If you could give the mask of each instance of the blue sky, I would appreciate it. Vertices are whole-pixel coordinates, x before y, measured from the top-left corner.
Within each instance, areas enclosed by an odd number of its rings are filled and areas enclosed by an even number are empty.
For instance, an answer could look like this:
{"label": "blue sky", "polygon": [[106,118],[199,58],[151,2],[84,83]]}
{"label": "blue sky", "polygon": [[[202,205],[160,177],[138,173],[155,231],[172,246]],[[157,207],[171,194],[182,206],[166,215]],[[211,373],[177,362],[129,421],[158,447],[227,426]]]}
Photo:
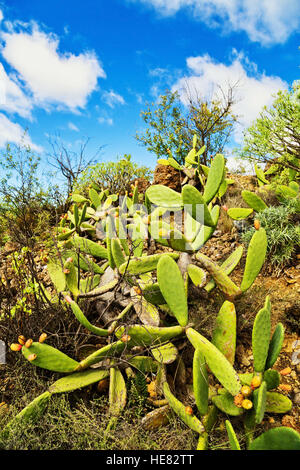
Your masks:
{"label": "blue sky", "polygon": [[242,142],[242,132],[257,116],[262,106],[271,104],[273,93],[292,84],[299,76],[300,52],[300,0],[58,0],[7,0],[0,3],[0,147],[11,141],[18,142],[27,128],[27,141],[44,156],[50,149],[47,137],[58,133],[70,148],[76,150],[83,138],[90,137],[89,151],[92,155],[98,146],[105,146],[101,160],[113,159],[125,153],[131,153],[136,162],[153,166],[156,159],[134,140],[135,132],[144,129],[140,113],[144,109],[146,101],[156,101],[165,88],[178,89],[184,102],[183,87],[186,83],[204,97],[212,96],[218,84],[224,86],[239,80],[237,112],[240,116],[240,123],[234,131],[234,144]]}

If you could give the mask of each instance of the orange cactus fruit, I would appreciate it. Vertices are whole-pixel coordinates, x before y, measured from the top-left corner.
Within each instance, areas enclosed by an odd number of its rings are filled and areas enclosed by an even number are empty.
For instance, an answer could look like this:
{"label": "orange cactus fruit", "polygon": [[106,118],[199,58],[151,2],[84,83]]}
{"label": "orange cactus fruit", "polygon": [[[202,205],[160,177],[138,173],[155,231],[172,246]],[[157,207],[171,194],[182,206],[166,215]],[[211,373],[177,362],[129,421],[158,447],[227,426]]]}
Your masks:
{"label": "orange cactus fruit", "polygon": [[254,389],[258,388],[261,385],[262,381],[261,377],[257,376],[253,377],[253,378],[251,382],[251,388]]}
{"label": "orange cactus fruit", "polygon": [[73,258],[72,257],[68,257],[70,258],[67,258],[66,262],[68,263],[72,263],[73,262]]}
{"label": "orange cactus fruit", "polygon": [[47,338],[47,334],[46,333],[42,333],[39,338],[39,343],[43,343],[46,339]]}
{"label": "orange cactus fruit", "polygon": [[249,410],[253,407],[253,403],[250,400],[246,399],[244,399],[242,403],[242,408],[247,409],[245,410]]}
{"label": "orange cactus fruit", "polygon": [[121,339],[122,342],[129,342],[131,338],[130,335],[123,335]]}
{"label": "orange cactus fruit", "polygon": [[26,349],[27,348],[30,348],[33,342],[33,340],[32,339],[28,339],[25,344]]}
{"label": "orange cactus fruit", "polygon": [[228,210],[228,208],[225,204],[224,206],[223,204],[222,209],[227,212]]}
{"label": "orange cactus fruit", "polygon": [[280,375],[284,376],[289,375],[292,371],[293,370],[289,367],[286,367],[286,368],[279,371]]}
{"label": "orange cactus fruit", "polygon": [[70,304],[73,302],[72,298],[71,297],[67,295],[66,297],[65,295],[65,301]]}
{"label": "orange cactus fruit", "polygon": [[36,354],[32,354],[28,356],[28,360],[30,361],[34,361],[37,357],[37,355]]}
{"label": "orange cactus fruit", "polygon": [[242,407],[242,403],[244,399],[244,396],[240,393],[234,397],[234,403],[237,407],[241,408]]}
{"label": "orange cactus fruit", "polygon": [[251,387],[250,387],[246,385],[241,388],[241,392],[244,397],[247,397],[251,395],[252,391]]}
{"label": "orange cactus fruit", "polygon": [[193,410],[191,406],[187,406],[185,409],[186,414],[191,415],[193,415]]}
{"label": "orange cactus fruit", "polygon": [[260,226],[260,224],[259,220],[255,219],[254,222],[254,226],[256,230],[259,230]]}
{"label": "orange cactus fruit", "polygon": [[23,336],[25,335],[20,335],[18,338],[18,340],[19,344],[23,346],[25,344],[26,340],[27,339]]}
{"label": "orange cactus fruit", "polygon": [[104,392],[108,389],[109,385],[109,379],[107,378],[100,380],[97,385],[97,388],[98,392],[102,393]]}
{"label": "orange cactus fruit", "polygon": [[64,275],[65,274],[69,274],[70,272],[70,270],[66,268],[63,270]]}
{"label": "orange cactus fruit", "polygon": [[16,352],[21,350],[22,349],[22,345],[17,343],[12,343],[10,347],[12,351]]}
{"label": "orange cactus fruit", "polygon": [[151,398],[156,398],[157,396],[157,392],[156,383],[155,381],[151,381],[147,386],[147,389],[149,394]]}
{"label": "orange cactus fruit", "polygon": [[140,288],[136,286],[134,286],[134,289],[137,294],[140,295],[142,294],[142,292]]}

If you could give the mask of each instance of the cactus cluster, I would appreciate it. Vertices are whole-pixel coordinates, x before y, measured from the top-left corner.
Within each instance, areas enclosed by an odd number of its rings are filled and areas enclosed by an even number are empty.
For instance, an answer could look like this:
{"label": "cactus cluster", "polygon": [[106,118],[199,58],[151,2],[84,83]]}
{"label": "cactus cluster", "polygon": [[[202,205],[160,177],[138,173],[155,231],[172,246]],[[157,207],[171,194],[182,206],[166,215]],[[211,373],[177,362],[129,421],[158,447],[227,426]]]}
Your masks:
{"label": "cactus cluster", "polygon": [[[80,325],[93,335],[107,338],[107,344],[78,362],[45,342],[45,335],[36,342],[20,337],[18,343],[10,346],[13,351],[20,351],[32,365],[66,375],[54,382],[44,394],[37,398],[9,423],[2,432],[2,436],[8,434],[13,423],[34,420],[43,410],[53,394],[69,392],[109,378],[109,413],[111,417],[108,429],[115,425],[126,404],[126,383],[122,371],[126,362],[126,376],[131,377],[138,373],[155,374],[158,389],[174,412],[194,431],[199,434],[198,450],[207,449],[208,438],[217,416],[217,410],[232,416],[244,415],[249,448],[260,448],[273,440],[270,435],[252,440],[253,427],[262,421],[265,412],[287,412],[291,406],[290,400],[271,390],[278,386],[278,374],[271,369],[279,354],[283,338],[283,326],[278,324],[271,339],[271,305],[269,297],[255,318],[252,338],[254,362],[254,374],[238,374],[233,367],[236,347],[236,314],[234,300],[250,288],[260,271],[266,255],[266,234],[263,228],[258,228],[249,245],[241,286],[236,285],[229,276],[242,257],[243,248],[239,247],[219,266],[199,251],[215,230],[219,215],[217,200],[226,191],[225,162],[223,155],[216,155],[210,168],[204,168],[196,161],[195,139],[193,148],[186,159],[186,166],[194,169],[203,185],[203,192],[186,183],[180,194],[162,185],[151,185],[143,197],[134,186],[131,197],[127,193],[120,203],[117,195],[90,188],[88,197],[73,193],[73,206],[57,227],[57,253],[49,254],[48,271],[56,291],[51,298],[52,303],[62,301],[73,313]],[[217,316],[215,329],[211,341],[195,330],[189,322],[188,295],[190,281],[210,294],[217,287],[224,296],[224,301]],[[181,360],[176,343],[182,338],[186,338],[194,348],[193,369],[193,390],[197,411],[178,400],[167,379],[168,365]],[[92,307],[95,300],[112,301],[119,311],[110,323],[99,325],[92,324],[84,312],[87,300]],[[231,446],[238,449],[239,445],[230,422],[225,422]],[[147,241],[150,237],[161,247],[161,253],[147,254]],[[217,391],[209,385],[208,376],[210,372],[221,385]],[[177,215],[186,204],[188,208],[183,225],[179,224]],[[167,223],[162,217],[168,210],[173,213]],[[294,447],[299,448],[300,437],[293,436]],[[201,221],[196,213],[200,205],[202,213]],[[169,157],[168,164],[179,166]],[[259,208],[259,200],[253,203]],[[276,443],[279,434],[274,433]]]}

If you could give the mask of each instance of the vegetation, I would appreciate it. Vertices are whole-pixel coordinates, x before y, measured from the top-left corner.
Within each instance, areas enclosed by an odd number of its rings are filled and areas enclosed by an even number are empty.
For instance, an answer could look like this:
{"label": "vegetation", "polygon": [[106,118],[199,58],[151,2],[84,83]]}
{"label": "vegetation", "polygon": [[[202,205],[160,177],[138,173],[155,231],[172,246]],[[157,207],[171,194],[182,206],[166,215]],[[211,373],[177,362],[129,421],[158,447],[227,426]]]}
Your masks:
{"label": "vegetation", "polygon": [[244,139],[244,145],[241,154],[242,157],[247,159],[271,164],[269,171],[270,174],[280,174],[283,182],[290,181],[295,178],[299,179],[300,159],[300,107],[295,97],[298,88],[295,85],[295,89],[278,92],[273,103],[269,108],[265,107],[259,117],[249,129],[245,132]]}
{"label": "vegetation", "polygon": [[[65,347],[45,344],[52,341],[40,326],[42,334],[29,336],[22,330],[10,345],[11,351],[20,352],[28,366],[57,374],[43,390],[18,413],[8,419],[0,434],[2,447],[13,446],[18,429],[35,425],[61,395],[97,385],[98,390],[108,390],[108,408],[106,417],[94,432],[91,427],[87,434],[101,435],[101,448],[105,448],[121,424],[127,403],[142,411],[143,424],[151,427],[169,421],[170,409],[197,435],[197,450],[208,449],[220,413],[244,418],[244,434],[241,445],[230,422],[225,421],[231,448],[264,449],[300,449],[300,435],[284,425],[256,436],[256,426],[260,425],[266,413],[288,413],[292,407],[291,399],[275,391],[280,381],[279,372],[272,369],[280,353],[284,337],[284,326],[279,322],[271,335],[271,302],[268,295],[255,317],[252,334],[253,370],[245,375],[234,369],[237,338],[237,323],[235,303],[251,289],[264,264],[268,245],[265,227],[256,224],[249,244],[241,279],[235,283],[230,275],[242,259],[243,247],[238,247],[220,265],[201,252],[214,233],[218,222],[220,209],[217,203],[221,186],[226,192],[224,156],[217,154],[201,179],[201,191],[189,184],[184,185],[180,194],[163,185],[152,185],[141,195],[137,187],[121,201],[103,185],[100,190],[90,187],[87,195],[76,192],[72,194],[72,204],[55,229],[55,241],[48,251],[45,261],[52,285],[41,289],[50,305],[63,311],[63,318],[73,315],[78,323],[74,330],[87,332],[89,349],[82,354],[67,351]],[[191,284],[203,291],[207,302],[219,292],[220,306],[211,337],[207,338],[204,332],[191,323]],[[190,345],[192,360],[192,385],[188,401],[182,397],[170,377],[174,367],[186,369],[180,351],[187,341]],[[178,219],[168,215],[180,211],[184,206],[188,207],[183,228]],[[262,214],[265,209],[261,198],[251,196],[251,202]],[[87,435],[79,433],[74,445],[78,448],[87,445]],[[160,248],[160,252],[149,253],[149,235]],[[198,204],[203,208],[202,220],[197,213]],[[202,324],[198,314],[193,319]],[[198,142],[194,139],[194,152]],[[211,375],[208,381],[208,367]]]}
{"label": "vegetation", "polygon": [[205,145],[205,150],[201,156],[201,162],[205,165],[209,164],[212,156],[217,153],[222,153],[225,147],[233,130],[233,125],[237,118],[233,113],[232,109],[234,102],[234,88],[229,88],[226,94],[223,93],[222,99],[215,99],[209,102],[198,96],[195,97],[186,89],[187,111],[182,107],[178,92],[172,92],[168,89],[165,94],[160,96],[158,104],[153,103],[148,105],[147,109],[141,113],[142,118],[147,126],[145,132],[136,134],[137,140],[146,147],[149,151],[154,153],[158,158],[167,156],[170,151],[178,163],[183,164],[186,156],[190,148],[190,143],[195,133],[198,137],[196,152]]}
{"label": "vegetation", "polygon": [[77,178],[74,187],[74,192],[86,192],[91,184],[93,184],[97,187],[106,189],[112,193],[123,193],[126,191],[130,190],[130,185],[132,181],[138,178],[150,179],[152,173],[149,167],[139,165],[131,160],[131,155],[124,154],[124,156],[116,161],[103,162],[88,166],[81,174],[81,176]]}

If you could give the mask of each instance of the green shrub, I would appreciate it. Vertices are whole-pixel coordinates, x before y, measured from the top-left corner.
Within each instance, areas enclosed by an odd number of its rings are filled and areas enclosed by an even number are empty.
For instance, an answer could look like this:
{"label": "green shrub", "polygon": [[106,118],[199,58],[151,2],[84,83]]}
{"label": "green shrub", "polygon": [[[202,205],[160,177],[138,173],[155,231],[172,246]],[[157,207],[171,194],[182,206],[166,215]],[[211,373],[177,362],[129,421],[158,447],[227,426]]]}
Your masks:
{"label": "green shrub", "polygon": [[149,167],[139,165],[131,160],[131,155],[126,154],[121,158],[117,159],[117,161],[113,161],[98,163],[94,165],[90,165],[86,170],[82,172],[79,179],[75,183],[73,190],[76,192],[85,192],[92,183],[96,184],[102,189],[108,189],[112,193],[123,192],[129,189],[130,182],[137,178],[144,178],[148,179],[151,178],[152,172]]}
{"label": "green shrub", "polygon": [[[256,218],[260,221],[261,226],[264,227],[267,233],[268,244],[267,249],[267,254],[270,262],[277,271],[279,271],[290,263],[297,246],[300,244],[300,229],[299,224],[296,223],[297,215],[297,209],[296,205],[297,201],[291,200],[277,207],[272,206],[259,213],[256,214]],[[252,227],[242,235],[242,241],[248,245],[256,228]]]}

